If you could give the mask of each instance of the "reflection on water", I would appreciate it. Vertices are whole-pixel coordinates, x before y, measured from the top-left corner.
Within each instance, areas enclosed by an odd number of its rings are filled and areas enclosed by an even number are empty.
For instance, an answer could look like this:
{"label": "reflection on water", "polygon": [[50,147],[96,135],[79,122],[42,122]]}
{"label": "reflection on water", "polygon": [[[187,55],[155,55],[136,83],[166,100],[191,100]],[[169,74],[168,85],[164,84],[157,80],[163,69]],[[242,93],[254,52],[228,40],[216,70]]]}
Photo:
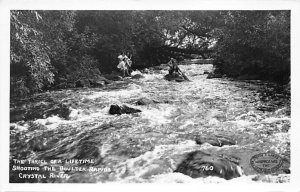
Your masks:
{"label": "reflection on water", "polygon": [[[69,178],[55,178],[31,180],[33,182],[184,182],[203,182],[207,183],[232,182],[289,182],[289,173],[290,147],[289,131],[290,127],[290,96],[277,85],[256,81],[235,81],[228,79],[206,79],[207,75],[203,75],[204,71],[212,71],[212,65],[193,65],[180,66],[192,82],[170,82],[162,79],[167,70],[157,70],[147,74],[143,74],[145,78],[137,80],[127,79],[115,82],[103,88],[70,89],[40,94],[39,99],[53,98],[65,104],[72,110],[68,120],[55,116],[28,122],[11,123],[10,149],[11,153],[10,159],[77,159],[95,159],[94,164],[84,164],[78,166],[87,169],[91,166],[101,168],[109,168],[109,171],[82,172],[77,170],[68,170]],[[214,154],[225,154],[239,156],[245,176],[229,180],[214,177],[210,177],[193,179],[180,173],[172,173],[188,153],[196,150],[200,150]],[[284,160],[283,168],[275,174],[271,175],[261,176],[250,167],[249,160],[254,154],[269,151],[279,154]],[[217,147],[209,144],[197,145],[195,141],[196,136],[219,134],[229,137],[237,141],[236,145]],[[117,115],[109,115],[108,111],[111,104],[124,104],[141,110],[142,113]],[[147,105],[135,105],[136,101],[145,98],[156,101]],[[11,181],[20,182],[15,172],[11,172]],[[58,173],[60,164],[54,164],[57,168]]]}

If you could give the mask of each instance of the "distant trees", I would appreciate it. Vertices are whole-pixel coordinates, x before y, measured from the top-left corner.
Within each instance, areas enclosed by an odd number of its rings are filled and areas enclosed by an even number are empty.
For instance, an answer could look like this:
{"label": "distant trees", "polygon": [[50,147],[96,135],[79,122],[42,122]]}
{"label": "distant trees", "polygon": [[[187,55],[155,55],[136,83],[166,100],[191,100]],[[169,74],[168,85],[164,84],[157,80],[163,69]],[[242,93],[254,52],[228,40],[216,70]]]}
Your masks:
{"label": "distant trees", "polygon": [[117,55],[124,51],[132,52],[135,66],[149,66],[167,62],[170,57],[187,57],[194,53],[204,58],[215,58],[218,71],[234,77],[245,75],[255,75],[259,78],[264,78],[281,81],[287,80],[289,76],[290,64],[290,11],[285,11],[27,11],[13,10],[11,14],[11,95],[23,95],[36,92],[52,86],[62,80],[75,81],[83,77],[92,76],[94,71],[98,69],[102,72],[109,72],[117,68]]}

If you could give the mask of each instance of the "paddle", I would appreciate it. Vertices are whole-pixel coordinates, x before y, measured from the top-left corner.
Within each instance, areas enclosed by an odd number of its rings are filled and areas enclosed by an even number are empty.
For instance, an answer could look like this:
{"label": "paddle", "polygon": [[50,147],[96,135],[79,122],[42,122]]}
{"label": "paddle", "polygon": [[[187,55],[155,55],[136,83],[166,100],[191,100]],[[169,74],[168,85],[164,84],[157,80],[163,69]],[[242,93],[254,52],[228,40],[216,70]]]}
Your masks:
{"label": "paddle", "polygon": [[185,80],[190,81],[191,81],[180,69],[179,67],[178,70],[181,74]]}

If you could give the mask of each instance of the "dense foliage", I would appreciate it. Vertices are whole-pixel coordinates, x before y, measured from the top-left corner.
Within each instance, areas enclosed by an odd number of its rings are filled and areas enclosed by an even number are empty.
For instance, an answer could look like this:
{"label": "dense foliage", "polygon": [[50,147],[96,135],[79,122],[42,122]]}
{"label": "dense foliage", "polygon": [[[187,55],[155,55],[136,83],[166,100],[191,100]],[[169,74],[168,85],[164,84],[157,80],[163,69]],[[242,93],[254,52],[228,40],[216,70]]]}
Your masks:
{"label": "dense foliage", "polygon": [[215,29],[215,35],[218,41],[215,51],[216,61],[217,66],[220,71],[230,76],[237,77],[246,78],[271,80],[283,83],[289,81],[290,71],[290,11],[229,11],[223,13],[224,26]]}
{"label": "dense foliage", "polygon": [[190,58],[196,55],[201,58],[214,58],[217,70],[230,76],[238,77],[245,75],[274,80],[283,82],[289,78],[290,62],[290,11],[284,11],[20,11],[16,10],[11,12],[11,95],[24,95],[36,92],[53,86],[62,80],[75,81],[83,77],[93,76],[97,72],[107,73],[116,69],[118,55],[123,51],[130,52],[133,56],[134,67],[145,67],[167,62],[170,57],[181,58]]}
{"label": "dense foliage", "polygon": [[96,69],[96,60],[90,53],[97,39],[94,35],[90,35],[88,31],[79,34],[74,27],[75,21],[74,19],[75,15],[75,11],[12,11],[11,14],[11,94],[16,95],[32,93],[46,88],[54,84],[59,78],[66,77],[75,79],[88,75],[90,71]]}

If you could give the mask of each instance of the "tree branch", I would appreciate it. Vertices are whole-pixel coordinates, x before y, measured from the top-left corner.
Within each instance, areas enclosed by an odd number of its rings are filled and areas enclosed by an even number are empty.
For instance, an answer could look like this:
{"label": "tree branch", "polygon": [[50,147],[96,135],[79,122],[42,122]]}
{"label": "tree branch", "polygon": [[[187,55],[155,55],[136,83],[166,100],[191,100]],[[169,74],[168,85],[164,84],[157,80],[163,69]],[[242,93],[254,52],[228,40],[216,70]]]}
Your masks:
{"label": "tree branch", "polygon": [[199,31],[195,31],[190,29],[183,25],[182,24],[182,28],[188,32],[193,34],[197,36],[203,40],[206,40],[206,38],[210,38],[212,36],[207,34],[208,33],[202,32],[200,33]]}

